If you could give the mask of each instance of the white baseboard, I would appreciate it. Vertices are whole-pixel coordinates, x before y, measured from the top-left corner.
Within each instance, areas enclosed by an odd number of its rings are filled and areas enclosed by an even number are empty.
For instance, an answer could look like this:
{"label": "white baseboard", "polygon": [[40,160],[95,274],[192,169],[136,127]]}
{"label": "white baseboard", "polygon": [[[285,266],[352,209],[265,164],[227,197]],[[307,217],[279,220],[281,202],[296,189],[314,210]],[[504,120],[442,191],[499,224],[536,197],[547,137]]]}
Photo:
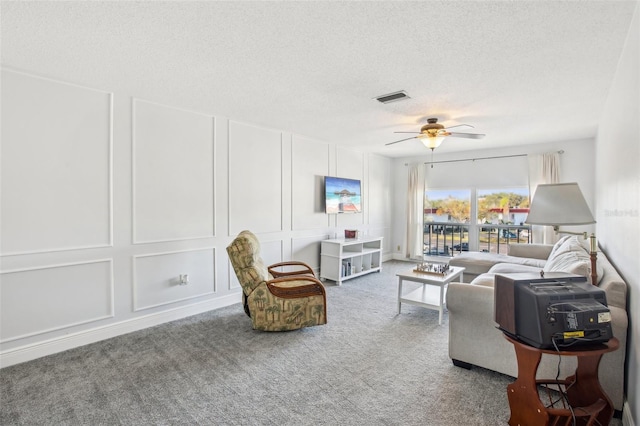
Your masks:
{"label": "white baseboard", "polygon": [[190,305],[134,318],[113,324],[99,327],[20,347],[4,351],[0,355],[0,368],[6,367],[78,347],[161,324],[234,304],[240,302],[238,293]]}
{"label": "white baseboard", "polygon": [[623,408],[622,421],[623,426],[635,426],[635,422],[632,415],[630,407],[627,401],[625,401],[624,404]]}
{"label": "white baseboard", "polygon": [[396,257],[392,254],[388,253],[384,254],[382,254],[382,262],[388,261],[390,260],[394,260],[395,258]]}
{"label": "white baseboard", "polygon": [[418,259],[411,259],[406,257],[402,254],[398,253],[393,253],[386,259],[382,258],[386,261],[387,260],[392,260],[405,261],[414,263],[418,262]]}

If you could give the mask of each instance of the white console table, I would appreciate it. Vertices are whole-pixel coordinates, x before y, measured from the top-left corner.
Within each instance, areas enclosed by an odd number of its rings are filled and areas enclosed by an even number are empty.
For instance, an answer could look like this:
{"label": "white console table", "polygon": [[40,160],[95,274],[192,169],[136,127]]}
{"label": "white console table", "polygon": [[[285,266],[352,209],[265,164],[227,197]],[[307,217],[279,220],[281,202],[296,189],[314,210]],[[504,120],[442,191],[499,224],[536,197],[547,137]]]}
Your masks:
{"label": "white console table", "polygon": [[335,239],[323,240],[321,243],[321,255],[320,278],[334,280],[339,286],[342,281],[373,272],[379,272],[381,269],[382,255],[382,245],[383,237],[364,237],[356,239]]}

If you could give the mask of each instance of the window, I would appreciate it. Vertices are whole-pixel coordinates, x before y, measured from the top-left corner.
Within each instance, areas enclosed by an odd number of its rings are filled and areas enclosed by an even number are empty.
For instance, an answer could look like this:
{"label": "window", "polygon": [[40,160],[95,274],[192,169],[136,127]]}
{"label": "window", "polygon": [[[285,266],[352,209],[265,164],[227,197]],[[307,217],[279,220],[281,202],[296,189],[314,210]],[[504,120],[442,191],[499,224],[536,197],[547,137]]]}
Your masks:
{"label": "window", "polygon": [[503,189],[488,189],[478,190],[477,195],[477,213],[478,223],[509,224],[523,225],[529,210],[529,193],[528,188],[505,188]]}
{"label": "window", "polygon": [[429,190],[425,191],[424,210],[424,255],[451,256],[454,251],[468,251],[468,226],[471,216],[471,191],[467,189],[455,189],[451,190]]}
{"label": "window", "polygon": [[452,256],[464,251],[475,250],[506,254],[509,244],[530,242],[530,227],[524,224],[529,208],[529,193],[527,187],[513,187],[511,188],[479,189],[430,189],[425,191],[424,206],[424,254],[434,256]]}
{"label": "window", "polygon": [[530,242],[530,227],[524,225],[529,209],[529,192],[527,187],[514,188],[482,189],[477,191],[477,222],[479,227],[478,234],[478,247],[480,251],[506,254],[509,244]]}

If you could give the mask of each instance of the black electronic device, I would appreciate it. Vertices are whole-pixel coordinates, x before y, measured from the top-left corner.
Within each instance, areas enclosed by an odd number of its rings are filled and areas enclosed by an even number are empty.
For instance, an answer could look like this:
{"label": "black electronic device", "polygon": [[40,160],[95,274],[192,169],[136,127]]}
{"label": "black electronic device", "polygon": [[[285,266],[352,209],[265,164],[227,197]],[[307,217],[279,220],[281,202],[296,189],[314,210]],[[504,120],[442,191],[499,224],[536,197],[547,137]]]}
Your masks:
{"label": "black electronic device", "polygon": [[611,325],[611,315],[607,305],[605,292],[597,287],[587,283],[586,277],[562,273],[546,273],[542,276],[538,274],[526,273],[495,274],[495,319],[502,331],[534,347],[541,348],[564,347],[592,343],[603,343],[613,337]]}

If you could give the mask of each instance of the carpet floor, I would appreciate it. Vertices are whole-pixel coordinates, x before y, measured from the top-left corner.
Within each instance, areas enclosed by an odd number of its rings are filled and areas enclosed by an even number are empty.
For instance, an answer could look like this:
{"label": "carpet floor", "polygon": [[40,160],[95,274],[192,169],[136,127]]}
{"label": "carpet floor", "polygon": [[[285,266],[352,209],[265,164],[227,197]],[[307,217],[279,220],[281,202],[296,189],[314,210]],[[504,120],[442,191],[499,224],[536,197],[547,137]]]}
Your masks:
{"label": "carpet floor", "polygon": [[346,281],[339,287],[327,282],[328,324],[296,331],[271,333],[254,331],[240,304],[235,305],[103,341],[0,370],[0,424],[5,425],[497,425],[506,425],[509,417],[506,387],[514,379],[480,368],[466,370],[453,366],[448,356],[448,317],[438,326],[438,312],[404,304],[401,314],[397,314],[397,272],[410,269],[412,265],[392,260],[383,264],[383,271]]}

